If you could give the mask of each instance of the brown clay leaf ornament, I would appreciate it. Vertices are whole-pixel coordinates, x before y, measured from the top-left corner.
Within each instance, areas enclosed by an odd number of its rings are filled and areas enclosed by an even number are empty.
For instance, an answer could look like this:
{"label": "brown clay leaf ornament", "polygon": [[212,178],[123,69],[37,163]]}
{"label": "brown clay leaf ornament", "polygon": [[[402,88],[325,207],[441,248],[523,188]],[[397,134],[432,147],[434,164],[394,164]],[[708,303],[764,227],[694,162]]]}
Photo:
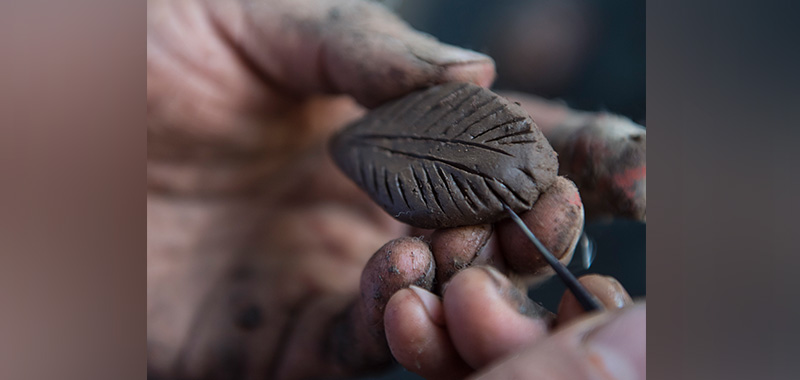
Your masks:
{"label": "brown clay leaf ornament", "polygon": [[503,203],[518,213],[530,209],[541,193],[555,181],[558,167],[557,156],[529,115],[519,106],[484,88],[469,83],[448,83],[413,93],[375,109],[337,134],[331,142],[331,153],[338,166],[392,216],[401,221],[420,228],[442,228],[495,222],[506,217]]}

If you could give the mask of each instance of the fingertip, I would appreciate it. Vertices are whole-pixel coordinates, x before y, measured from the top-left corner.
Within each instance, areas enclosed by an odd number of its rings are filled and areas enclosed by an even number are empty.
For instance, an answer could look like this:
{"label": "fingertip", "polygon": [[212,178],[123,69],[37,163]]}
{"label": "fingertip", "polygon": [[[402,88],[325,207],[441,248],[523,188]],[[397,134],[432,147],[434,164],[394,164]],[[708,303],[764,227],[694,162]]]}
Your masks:
{"label": "fingertip", "polygon": [[431,235],[431,247],[437,267],[437,281],[441,284],[446,283],[458,272],[472,265],[481,252],[486,246],[492,235],[493,229],[491,224],[438,229]]}
{"label": "fingertip", "polygon": [[418,60],[433,66],[440,68],[439,78],[435,81],[441,83],[448,82],[469,82],[484,87],[489,87],[495,78],[495,61],[489,56],[479,52],[443,43],[430,36],[421,34],[410,29],[399,37],[404,43],[411,54]]}
{"label": "fingertip", "polygon": [[361,295],[361,309],[370,328],[376,328],[376,335],[382,335],[384,311],[389,300],[396,292],[413,284],[424,288],[431,289],[435,275],[435,265],[428,245],[419,238],[405,237],[390,241],[380,248],[370,259],[363,270],[360,283]]}
{"label": "fingertip", "polygon": [[485,368],[473,378],[498,379],[516,378],[557,380],[616,379],[637,380],[646,378],[646,310],[644,305],[636,305],[620,311],[599,313],[586,317],[536,344],[532,345]]}
{"label": "fingertip", "polygon": [[299,99],[318,93],[349,94],[362,105],[372,108],[416,90],[447,82],[469,82],[488,87],[496,77],[494,60],[484,54],[442,43],[433,37],[415,30],[378,1],[319,1],[281,2],[267,6],[242,6],[236,2],[209,2],[215,20],[226,38],[236,42],[259,78],[269,86],[276,85],[282,94]]}
{"label": "fingertip", "polygon": [[439,326],[445,326],[445,319],[441,299],[432,293],[415,285],[411,285],[409,288],[418,298],[420,302],[424,307],[428,315],[433,323]]}
{"label": "fingertip", "polygon": [[546,335],[548,315],[541,306],[535,304],[511,284],[505,276],[488,267],[474,267],[465,270],[456,275],[448,285],[443,302],[448,330],[457,350],[469,365],[475,368],[479,368],[501,357],[535,341]]}
{"label": "fingertip", "polygon": [[[360,281],[361,296],[342,309],[337,315],[333,316],[325,342],[325,352],[332,364],[346,373],[354,373],[371,368],[378,368],[390,362],[390,352],[387,342],[384,318],[387,313],[393,318],[397,318],[397,312],[406,309],[397,307],[386,313],[386,309],[393,295],[403,289],[398,298],[408,294],[417,299],[407,288],[412,284],[427,288],[432,286],[435,268],[432,256],[426,243],[420,239],[407,237],[393,240],[381,247],[369,260],[363,270]],[[402,297],[392,305],[402,304]]]}
{"label": "fingertip", "polygon": [[642,221],[646,221],[646,129],[626,118],[606,113],[596,113],[583,118],[576,131],[561,134],[553,144],[561,154],[559,158],[563,169],[571,175],[586,196],[587,213],[590,219],[612,215]]}
{"label": "fingertip", "polygon": [[419,288],[415,290],[411,288],[401,290],[394,294],[387,305],[386,312],[384,319],[387,342],[394,358],[407,369],[426,378],[445,379],[455,379],[464,377],[472,370],[462,360],[453,346],[445,329],[434,320],[439,317],[431,316],[431,308],[437,308],[430,303],[441,303],[436,296]]}
{"label": "fingertip", "polygon": [[[382,246],[367,263],[362,276],[362,285],[377,278],[382,284],[392,287],[404,282],[411,281],[403,286],[398,286],[390,294],[386,294],[387,298],[396,291],[411,284],[415,284],[429,289],[433,279],[433,274],[435,267],[433,257],[428,244],[421,239],[413,237],[402,237],[391,241]],[[384,277],[396,280],[388,283]]]}
{"label": "fingertip", "polygon": [[457,63],[444,66],[444,71],[442,75],[441,82],[466,82],[473,83],[482,87],[489,88],[495,79],[496,74],[494,61],[487,57],[487,60],[476,61],[464,63]]}
{"label": "fingertip", "polygon": [[[582,231],[584,220],[583,206],[577,188],[574,183],[564,177],[558,177],[553,185],[544,193],[538,199],[531,210],[521,214],[520,217],[535,235],[554,256],[564,263],[569,263]],[[539,275],[553,272],[537,248],[528,239],[518,227],[510,221],[502,221],[497,228],[499,239],[505,260],[516,273],[527,275]]]}
{"label": "fingertip", "polygon": [[406,288],[398,291],[393,295],[387,303],[384,315],[384,322],[387,338],[391,347],[393,342],[403,341],[402,337],[405,337],[404,330],[412,331],[414,328],[407,328],[406,325],[413,325],[417,322],[426,320],[426,315],[423,310],[418,307],[422,305],[410,289]]}
{"label": "fingertip", "polygon": [[495,65],[493,60],[487,55],[440,42],[432,36],[418,32],[393,14],[380,7],[363,4],[347,12],[347,18],[357,21],[368,15],[370,20],[359,23],[359,27],[355,28],[341,21],[329,30],[322,51],[322,77],[326,78],[327,86],[335,92],[348,93],[365,106],[372,108],[416,90],[448,82],[469,82],[485,87],[490,86],[495,77]]}
{"label": "fingertip", "polygon": [[624,309],[611,314],[610,319],[587,333],[579,332],[577,336],[581,341],[579,350],[585,357],[584,361],[587,365],[589,370],[599,374],[604,374],[608,378],[633,380],[646,378],[646,305],[633,305]]}

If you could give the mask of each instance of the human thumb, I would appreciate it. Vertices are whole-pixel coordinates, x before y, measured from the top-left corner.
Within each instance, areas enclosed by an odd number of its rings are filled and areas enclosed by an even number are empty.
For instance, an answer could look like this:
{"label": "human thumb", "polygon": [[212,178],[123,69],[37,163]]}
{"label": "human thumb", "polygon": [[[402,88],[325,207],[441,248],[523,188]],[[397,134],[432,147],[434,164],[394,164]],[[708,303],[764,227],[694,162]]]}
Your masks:
{"label": "human thumb", "polygon": [[417,89],[452,81],[470,82],[483,86],[489,86],[495,77],[494,61],[486,55],[441,43],[431,36],[416,31],[379,3],[360,0],[293,0],[241,0],[237,3],[211,2],[212,13],[219,19],[218,24],[242,52],[267,79],[279,87],[301,96],[316,93],[343,93],[351,95],[362,105],[373,107]]}
{"label": "human thumb", "polygon": [[481,379],[504,379],[513,378],[561,380],[607,379],[626,380],[646,379],[646,305],[640,304],[615,312],[609,312],[598,314],[573,324],[526,349],[496,363],[473,378]]}

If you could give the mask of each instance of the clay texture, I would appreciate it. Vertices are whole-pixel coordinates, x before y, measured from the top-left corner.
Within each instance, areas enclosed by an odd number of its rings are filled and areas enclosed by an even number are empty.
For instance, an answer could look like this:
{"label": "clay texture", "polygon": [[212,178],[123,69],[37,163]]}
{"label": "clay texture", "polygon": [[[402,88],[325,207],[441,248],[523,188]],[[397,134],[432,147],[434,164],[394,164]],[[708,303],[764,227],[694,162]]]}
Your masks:
{"label": "clay texture", "polygon": [[482,87],[465,83],[448,83],[413,93],[375,109],[359,120],[343,129],[331,142],[331,154],[339,167],[389,213],[399,220],[419,228],[441,228],[497,222],[505,217],[504,203],[518,213],[530,209],[541,193],[553,183],[557,175],[558,163],[556,154],[528,114],[519,106]]}

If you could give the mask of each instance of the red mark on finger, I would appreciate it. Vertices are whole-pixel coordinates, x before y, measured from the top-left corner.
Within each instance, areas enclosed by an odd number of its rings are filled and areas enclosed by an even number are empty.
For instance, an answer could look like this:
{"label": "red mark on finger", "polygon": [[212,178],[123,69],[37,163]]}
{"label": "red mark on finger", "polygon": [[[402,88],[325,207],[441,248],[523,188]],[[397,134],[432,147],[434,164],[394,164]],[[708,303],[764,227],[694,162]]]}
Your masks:
{"label": "red mark on finger", "polygon": [[640,167],[628,169],[613,176],[613,182],[618,188],[622,189],[630,198],[634,198],[636,195],[633,188],[638,182],[646,178],[646,165]]}
{"label": "red mark on finger", "polygon": [[582,203],[579,192],[575,191],[573,194],[573,196],[569,201],[570,204],[580,207],[582,207]]}

